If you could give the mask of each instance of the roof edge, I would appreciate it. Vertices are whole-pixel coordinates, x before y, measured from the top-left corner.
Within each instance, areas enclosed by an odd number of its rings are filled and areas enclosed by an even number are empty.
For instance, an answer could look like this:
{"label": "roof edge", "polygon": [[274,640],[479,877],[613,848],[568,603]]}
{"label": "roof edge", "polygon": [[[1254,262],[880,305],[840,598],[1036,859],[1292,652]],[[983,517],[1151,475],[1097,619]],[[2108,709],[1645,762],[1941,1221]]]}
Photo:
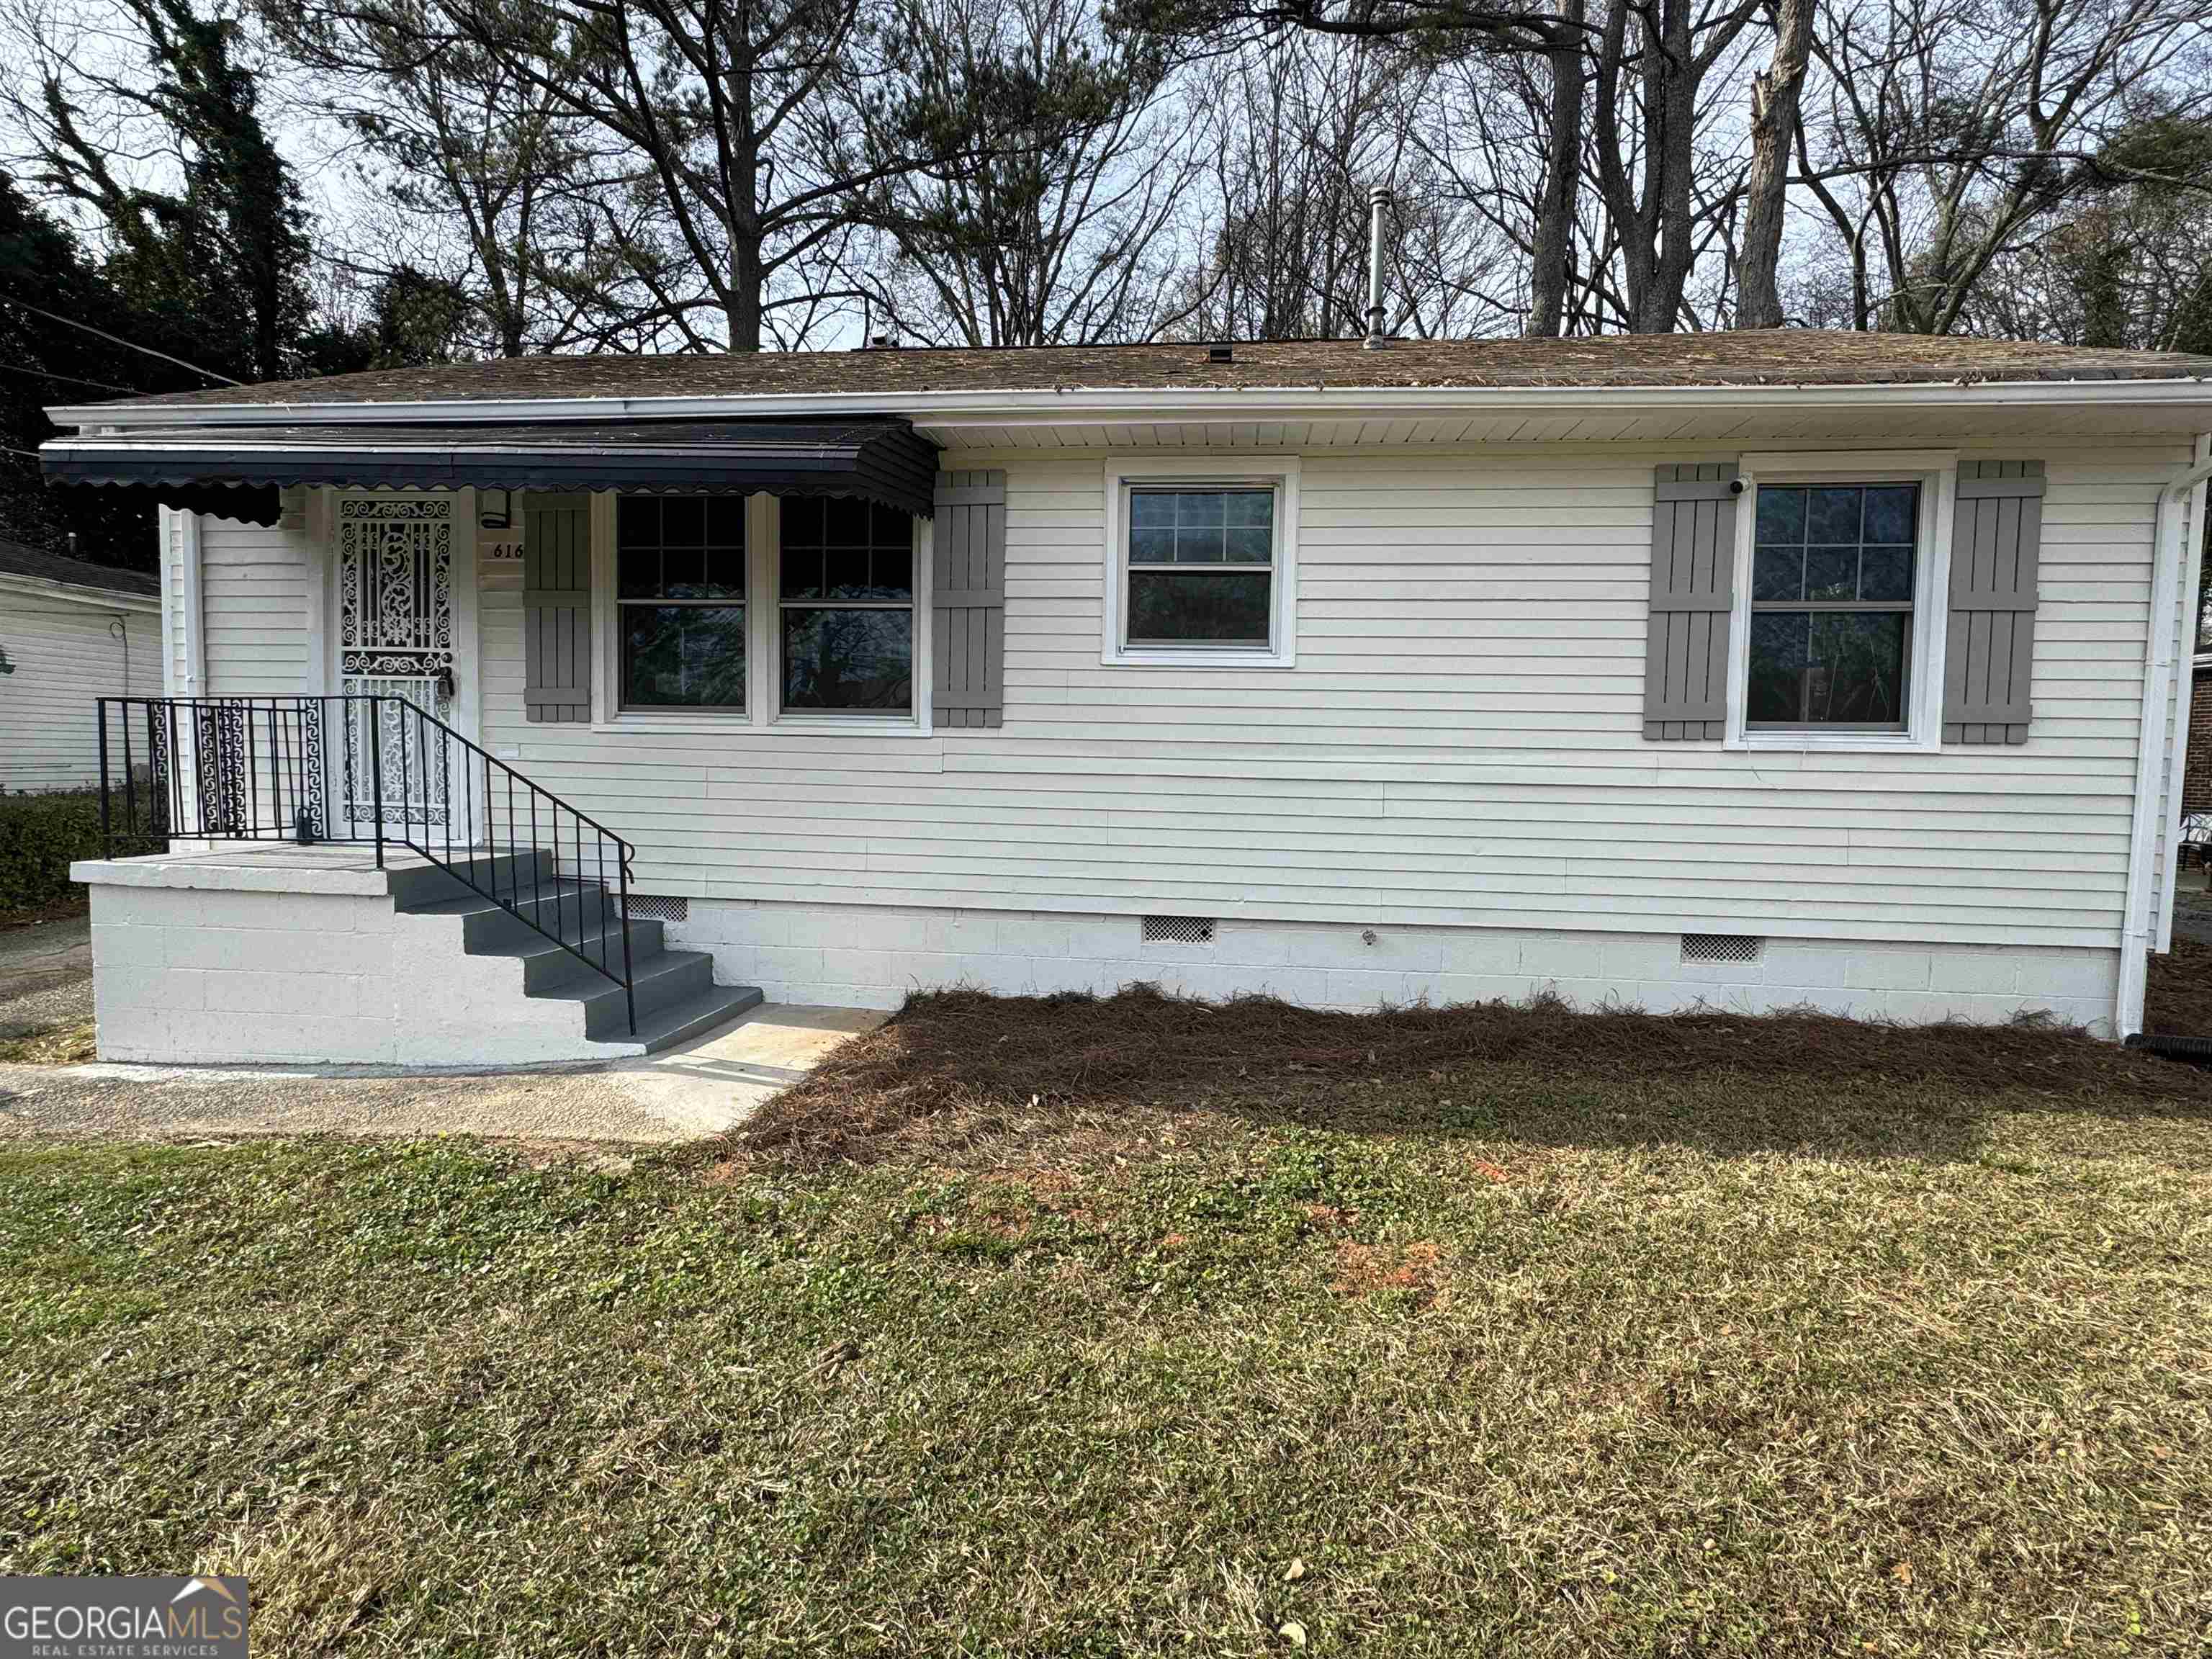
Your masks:
{"label": "roof edge", "polygon": [[11,586],[46,597],[101,609],[125,608],[158,613],[161,605],[161,593],[69,582],[18,571],[0,569],[0,586]]}
{"label": "roof edge", "polygon": [[611,416],[647,419],[877,414],[933,425],[1123,423],[1224,417],[1339,417],[1349,410],[1427,414],[1514,412],[1679,406],[1842,407],[1914,405],[1950,407],[2166,405],[2212,407],[2212,378],[2128,379],[1672,385],[1376,387],[1307,386],[1177,390],[1077,387],[990,392],[774,393],[281,403],[53,405],[45,411],[58,425],[80,428],[434,422],[464,424],[604,420]]}

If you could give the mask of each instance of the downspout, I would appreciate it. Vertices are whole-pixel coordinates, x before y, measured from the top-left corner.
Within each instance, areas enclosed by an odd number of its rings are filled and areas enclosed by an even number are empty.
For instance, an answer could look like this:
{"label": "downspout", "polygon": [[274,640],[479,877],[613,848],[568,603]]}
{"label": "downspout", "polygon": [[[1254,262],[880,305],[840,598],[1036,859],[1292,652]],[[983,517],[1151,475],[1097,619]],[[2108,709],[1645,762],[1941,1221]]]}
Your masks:
{"label": "downspout", "polygon": [[2194,464],[2164,484],[2158,497],[2154,539],[2154,578],[2138,738],[2138,751],[2114,1030],[2124,1042],[2141,1035],[2147,967],[2156,920],[2150,913],[2151,866],[2158,848],[2161,770],[2175,747],[2173,739],[2160,744],[2154,737],[2156,721],[2169,716],[2182,627],[2182,574],[2194,558],[2181,539],[2183,507],[2198,486],[2212,477],[2212,447],[2199,435]]}

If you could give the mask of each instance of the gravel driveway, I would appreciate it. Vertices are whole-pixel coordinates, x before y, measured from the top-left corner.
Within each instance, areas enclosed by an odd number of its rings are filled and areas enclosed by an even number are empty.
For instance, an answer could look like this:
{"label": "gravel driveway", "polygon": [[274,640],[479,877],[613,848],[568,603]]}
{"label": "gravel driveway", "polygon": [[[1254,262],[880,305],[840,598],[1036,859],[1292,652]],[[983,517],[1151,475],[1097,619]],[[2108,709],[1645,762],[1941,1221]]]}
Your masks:
{"label": "gravel driveway", "polygon": [[93,1018],[89,917],[76,916],[0,931],[0,1042]]}

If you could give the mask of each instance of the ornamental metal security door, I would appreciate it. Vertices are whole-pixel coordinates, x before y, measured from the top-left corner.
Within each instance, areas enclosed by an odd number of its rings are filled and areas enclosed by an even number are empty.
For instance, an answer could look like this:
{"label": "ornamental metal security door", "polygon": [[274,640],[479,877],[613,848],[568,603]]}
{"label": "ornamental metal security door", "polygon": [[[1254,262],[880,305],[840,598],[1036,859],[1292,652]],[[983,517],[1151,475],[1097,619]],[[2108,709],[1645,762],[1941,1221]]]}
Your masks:
{"label": "ornamental metal security door", "polygon": [[[337,504],[337,613],[339,689],[348,697],[402,698],[442,722],[452,723],[455,688],[453,498],[448,495],[341,497]],[[385,704],[373,723],[365,704],[348,703],[343,750],[348,817],[357,825],[374,825],[373,785],[380,781],[386,828],[447,829],[457,755],[436,729]],[[371,769],[372,727],[380,765],[380,781]],[[449,826],[454,839],[465,839],[467,825],[457,821]]]}

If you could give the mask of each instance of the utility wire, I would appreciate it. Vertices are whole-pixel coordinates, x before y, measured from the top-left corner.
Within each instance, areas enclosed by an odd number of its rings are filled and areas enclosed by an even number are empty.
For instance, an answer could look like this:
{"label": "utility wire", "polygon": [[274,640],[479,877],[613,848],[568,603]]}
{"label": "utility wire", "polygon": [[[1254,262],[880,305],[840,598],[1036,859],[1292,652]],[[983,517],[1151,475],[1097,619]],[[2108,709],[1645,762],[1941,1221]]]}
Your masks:
{"label": "utility wire", "polygon": [[58,373],[22,365],[0,363],[0,371],[36,376],[83,386],[135,394],[143,394],[143,389]]}
{"label": "utility wire", "polygon": [[242,382],[156,349],[141,345],[94,327],[47,311],[12,296],[0,295],[0,300],[54,322],[81,330],[126,349],[155,357],[229,386],[240,386]]}

